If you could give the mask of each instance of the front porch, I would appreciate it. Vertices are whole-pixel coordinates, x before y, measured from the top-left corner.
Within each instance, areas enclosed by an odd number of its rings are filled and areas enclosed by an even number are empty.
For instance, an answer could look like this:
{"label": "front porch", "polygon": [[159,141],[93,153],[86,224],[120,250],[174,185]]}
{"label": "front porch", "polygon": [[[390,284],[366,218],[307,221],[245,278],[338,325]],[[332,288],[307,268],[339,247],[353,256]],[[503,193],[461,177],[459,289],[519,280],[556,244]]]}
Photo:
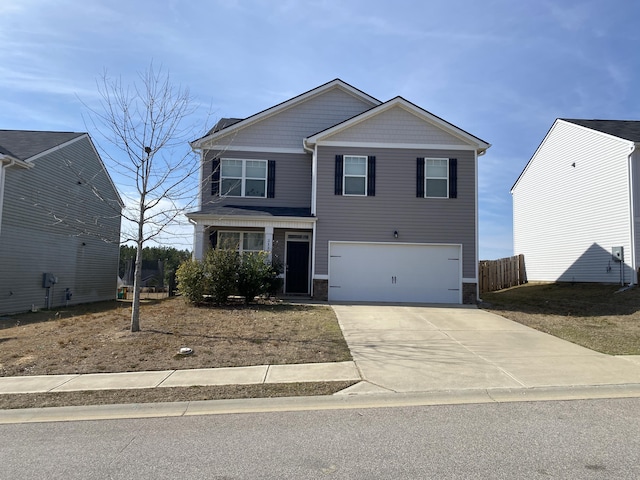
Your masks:
{"label": "front porch", "polygon": [[215,211],[194,213],[186,215],[194,226],[194,258],[202,261],[208,249],[232,245],[241,252],[266,251],[273,263],[281,268],[283,281],[283,294],[288,295],[313,295],[311,280],[313,273],[313,248],[316,224],[316,218],[310,216],[308,209],[254,207],[220,206]]}

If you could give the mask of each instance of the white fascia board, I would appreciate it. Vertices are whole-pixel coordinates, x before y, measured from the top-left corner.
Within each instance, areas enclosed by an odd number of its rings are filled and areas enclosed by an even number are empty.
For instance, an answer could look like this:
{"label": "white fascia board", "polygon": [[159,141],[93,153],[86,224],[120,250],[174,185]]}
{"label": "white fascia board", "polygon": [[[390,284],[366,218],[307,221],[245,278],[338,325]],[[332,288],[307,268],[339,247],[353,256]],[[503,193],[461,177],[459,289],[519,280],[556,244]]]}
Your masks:
{"label": "white fascia board", "polygon": [[0,167],[8,168],[14,166],[29,169],[35,166],[31,163],[24,161],[9,155],[0,155]]}
{"label": "white fascia board", "polygon": [[363,142],[357,142],[322,140],[316,143],[315,145],[329,147],[333,146],[340,147],[373,148],[395,148],[429,150],[452,150],[477,151],[476,147],[469,145],[445,144],[418,144],[396,143]]}
{"label": "white fascia board", "polygon": [[399,106],[403,108],[410,113],[460,139],[478,151],[486,151],[491,145],[445,121],[425,110],[412,104],[401,97],[396,98],[375,107],[359,115],[337,125],[305,139],[306,145],[312,145],[351,127],[367,120],[394,107]]}
{"label": "white fascia board", "polygon": [[244,146],[240,146],[236,145],[232,146],[219,144],[216,144],[205,147],[209,150],[230,151],[259,152],[270,153],[298,154],[302,154],[307,153],[303,148],[288,148],[266,147]]}
{"label": "white fascia board", "polygon": [[304,229],[308,229],[313,227],[317,220],[316,218],[287,217],[272,217],[266,218],[262,217],[240,216],[219,216],[203,214],[185,214],[189,219],[194,221],[198,224],[222,227],[243,227],[247,228],[252,227],[264,228],[269,226],[275,228]]}
{"label": "white fascia board", "polygon": [[32,162],[43,156],[47,155],[54,152],[66,147],[78,141],[83,138],[88,137],[88,133],[84,133],[68,141],[63,143],[44,151],[37,154],[31,157],[26,160],[28,162]]}
{"label": "white fascia board", "polygon": [[379,105],[380,101],[338,79],[332,81],[262,111],[210,135],[189,143],[193,149],[204,148],[204,145],[210,143],[213,139],[222,138],[231,134],[240,129],[242,129],[301,103],[322,93],[330,89],[337,87],[347,92],[368,102],[373,106]]}

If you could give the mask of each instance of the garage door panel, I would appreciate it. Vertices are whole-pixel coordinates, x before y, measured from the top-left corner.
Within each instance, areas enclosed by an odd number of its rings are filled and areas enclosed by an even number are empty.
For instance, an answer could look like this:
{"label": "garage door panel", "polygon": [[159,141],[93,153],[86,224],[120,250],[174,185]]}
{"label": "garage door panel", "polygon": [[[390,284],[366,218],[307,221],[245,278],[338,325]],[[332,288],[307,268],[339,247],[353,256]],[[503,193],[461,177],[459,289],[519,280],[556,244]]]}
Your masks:
{"label": "garage door panel", "polygon": [[393,302],[447,303],[460,303],[461,298],[460,257],[460,245],[397,244],[348,243],[331,242],[330,247],[329,299],[336,301],[370,301]]}

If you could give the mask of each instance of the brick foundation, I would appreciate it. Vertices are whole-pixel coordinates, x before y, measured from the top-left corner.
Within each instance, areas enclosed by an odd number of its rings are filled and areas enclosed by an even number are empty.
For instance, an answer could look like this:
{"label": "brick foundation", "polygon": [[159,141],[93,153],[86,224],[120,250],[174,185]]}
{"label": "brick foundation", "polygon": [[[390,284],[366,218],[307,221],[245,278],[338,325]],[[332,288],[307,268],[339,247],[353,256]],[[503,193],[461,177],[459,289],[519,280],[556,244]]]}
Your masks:
{"label": "brick foundation", "polygon": [[315,300],[326,301],[328,300],[328,280],[314,279],[313,282],[313,297]]}
{"label": "brick foundation", "polygon": [[462,300],[463,304],[477,304],[477,283],[463,283],[463,296]]}

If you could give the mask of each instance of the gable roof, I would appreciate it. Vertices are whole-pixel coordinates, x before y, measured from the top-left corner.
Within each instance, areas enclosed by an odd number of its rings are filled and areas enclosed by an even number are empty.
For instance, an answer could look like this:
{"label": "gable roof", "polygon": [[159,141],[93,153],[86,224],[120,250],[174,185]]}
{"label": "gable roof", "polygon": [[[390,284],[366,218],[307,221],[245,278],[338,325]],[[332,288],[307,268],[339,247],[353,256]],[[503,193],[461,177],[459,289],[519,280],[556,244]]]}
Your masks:
{"label": "gable roof", "polygon": [[308,137],[304,140],[306,144],[311,145],[316,143],[324,138],[328,137],[390,109],[399,106],[414,114],[423,120],[439,128],[471,145],[475,146],[479,153],[484,153],[491,145],[483,140],[448,122],[399,96],[397,96],[362,113]]}
{"label": "gable roof", "polygon": [[3,153],[19,160],[25,161],[34,156],[49,150],[86,134],[85,133],[69,132],[34,131],[12,130],[0,130],[0,148]]}
{"label": "gable roof", "polygon": [[595,119],[591,120],[577,119],[571,119],[561,118],[561,120],[614,136],[630,141],[640,143],[640,121],[626,120],[599,120]]}
{"label": "gable roof", "polygon": [[374,106],[381,104],[380,100],[375,98],[339,79],[335,79],[322,85],[262,111],[244,119],[222,119],[204,136],[191,142],[191,145],[193,149],[201,148],[202,144],[222,135],[226,135],[234,130],[246,127],[263,119],[301,103],[324,92],[338,87],[354,96],[362,99]]}

